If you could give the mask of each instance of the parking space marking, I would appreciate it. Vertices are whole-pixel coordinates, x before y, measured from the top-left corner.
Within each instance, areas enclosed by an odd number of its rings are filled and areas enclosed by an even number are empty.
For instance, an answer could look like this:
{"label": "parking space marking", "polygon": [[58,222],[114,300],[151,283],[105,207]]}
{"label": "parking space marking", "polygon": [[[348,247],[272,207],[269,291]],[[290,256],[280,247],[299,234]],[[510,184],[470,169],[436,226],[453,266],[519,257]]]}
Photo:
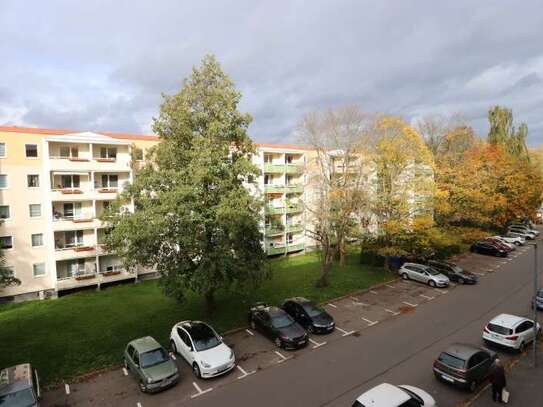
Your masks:
{"label": "parking space marking", "polygon": [[252,336],[254,336],[254,333],[252,332],[248,329],[245,330],[245,331]]}
{"label": "parking space marking", "polygon": [[142,404],[139,402],[137,402],[137,407],[142,407]]}
{"label": "parking space marking", "polygon": [[412,307],[416,307],[419,305],[417,304],[412,304],[408,302],[404,301],[402,303]]}
{"label": "parking space marking", "polygon": [[128,376],[128,372],[126,368],[123,367],[122,369],[124,376]]}
{"label": "parking space marking", "polygon": [[435,297],[423,295],[424,294],[420,294],[420,296],[428,300],[432,300],[436,298]]}
{"label": "parking space marking", "polygon": [[255,370],[248,372],[243,369],[240,365],[236,365],[237,369],[242,373],[242,375],[237,377],[237,379],[242,379],[250,375],[255,373],[257,371]]}
{"label": "parking space marking", "polygon": [[372,326],[378,323],[380,321],[372,321],[367,319],[363,317],[361,319],[368,323],[369,326]]}
{"label": "parking space marking", "polygon": [[69,384],[65,383],[65,389],[66,395],[70,395],[70,389]]}
{"label": "parking space marking", "polygon": [[357,305],[366,306],[370,305],[368,304],[364,303],[358,300],[358,299],[354,297],[350,297],[354,304],[355,303]]}
{"label": "parking space marking", "polygon": [[484,273],[474,272],[472,273],[475,274],[479,276],[485,276],[485,274]]}
{"label": "parking space marking", "polygon": [[333,308],[337,308],[338,307],[333,304],[329,303],[326,305],[333,307]]}
{"label": "parking space marking", "polygon": [[446,290],[441,290],[436,288],[435,291],[439,292],[441,294],[445,294],[449,292]]}
{"label": "parking space marking", "polygon": [[376,291],[370,290],[370,293],[375,295],[379,295],[378,294]]}
{"label": "parking space marking", "polygon": [[292,356],[287,357],[282,354],[278,351],[274,351],[275,353],[276,354],[281,358],[278,363],[281,363],[293,357],[290,357]]}
{"label": "parking space marking", "polygon": [[336,329],[340,331],[341,333],[342,331],[342,336],[347,336],[351,335],[356,331],[346,331],[336,326]]}
{"label": "parking space marking", "polygon": [[309,337],[309,341],[314,345],[312,348],[312,349],[316,349],[328,343],[325,341],[321,343],[317,342],[310,338]]}
{"label": "parking space marking", "polygon": [[393,289],[395,289],[395,287],[391,285],[386,284],[388,285],[385,286]]}
{"label": "parking space marking", "polygon": [[198,392],[198,393],[191,395],[191,398],[194,398],[200,396],[213,390],[213,388],[211,387],[207,389],[203,390],[200,388],[196,382],[192,382],[193,385]]}
{"label": "parking space marking", "polygon": [[393,314],[395,316],[400,314],[400,312],[396,312],[386,308],[384,310],[389,313]]}

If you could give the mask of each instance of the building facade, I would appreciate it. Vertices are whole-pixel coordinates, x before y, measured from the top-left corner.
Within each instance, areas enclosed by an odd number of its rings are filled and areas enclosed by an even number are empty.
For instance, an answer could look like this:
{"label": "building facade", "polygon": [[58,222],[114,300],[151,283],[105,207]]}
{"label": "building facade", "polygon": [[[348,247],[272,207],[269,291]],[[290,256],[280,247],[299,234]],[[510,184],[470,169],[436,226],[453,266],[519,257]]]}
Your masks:
{"label": "building facade", "polygon": [[[7,264],[22,285],[0,289],[0,301],[46,298],[86,287],[99,287],[125,280],[134,280],[150,277],[155,271],[142,268],[125,270],[119,258],[105,250],[103,243],[107,228],[99,219],[102,213],[134,177],[134,163],[144,158],[145,151],[158,142],[158,137],[151,135],[136,135],[120,133],[98,133],[12,127],[0,127],[0,241]],[[306,217],[303,201],[306,190],[306,163],[308,150],[297,146],[273,145],[258,145],[254,162],[262,171],[254,191],[264,199],[265,207],[262,216],[263,247],[268,255],[283,255],[304,251],[309,245],[305,237]],[[133,203],[127,203],[123,210],[134,211]]]}

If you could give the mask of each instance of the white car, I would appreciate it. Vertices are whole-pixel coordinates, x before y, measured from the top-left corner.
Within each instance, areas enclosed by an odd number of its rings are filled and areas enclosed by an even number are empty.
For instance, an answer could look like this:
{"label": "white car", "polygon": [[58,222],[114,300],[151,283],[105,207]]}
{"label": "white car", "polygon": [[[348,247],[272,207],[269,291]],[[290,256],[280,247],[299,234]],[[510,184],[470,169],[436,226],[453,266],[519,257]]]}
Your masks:
{"label": "white car", "polygon": [[530,222],[526,224],[522,223],[514,223],[509,226],[511,228],[524,228],[538,236],[539,236],[540,233],[538,229],[537,230],[535,226],[530,220]]}
{"label": "white car", "polygon": [[[534,332],[534,324],[533,320],[508,314],[501,314],[490,321],[483,330],[483,340],[487,343],[495,344],[522,351],[529,343],[533,341],[535,337]],[[540,330],[540,324],[537,324],[537,334]]]}
{"label": "white car", "polygon": [[413,386],[403,385],[397,386],[386,383],[382,383],[359,396],[351,407],[399,407],[408,406],[433,407],[437,406],[435,400],[425,391]]}
{"label": "white car", "polygon": [[495,236],[493,237],[500,238],[506,242],[511,244],[515,244],[516,246],[520,246],[525,244],[525,240],[523,237],[517,236],[509,236],[505,235],[507,236]]}
{"label": "white car", "polygon": [[507,233],[508,236],[519,236],[529,240],[531,240],[535,239],[537,235],[532,231],[527,230],[529,229],[523,228],[513,227],[509,227]]}
{"label": "white car", "polygon": [[225,344],[220,336],[208,325],[199,321],[184,321],[176,324],[172,329],[170,337],[170,342],[172,351],[182,356],[191,367],[196,377],[203,378],[208,378],[217,376],[226,373],[235,367],[235,356],[233,350]]}
{"label": "white car", "polygon": [[449,284],[449,278],[435,269],[431,267],[425,265],[414,263],[404,263],[399,270],[399,275],[405,280],[413,280],[421,282],[427,284],[432,287],[447,287]]}

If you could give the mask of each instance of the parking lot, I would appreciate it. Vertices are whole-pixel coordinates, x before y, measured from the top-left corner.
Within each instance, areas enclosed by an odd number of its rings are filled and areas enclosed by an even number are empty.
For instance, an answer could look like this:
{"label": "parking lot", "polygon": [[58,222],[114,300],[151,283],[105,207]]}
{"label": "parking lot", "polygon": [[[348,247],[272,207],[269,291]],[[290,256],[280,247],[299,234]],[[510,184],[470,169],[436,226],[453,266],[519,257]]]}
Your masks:
{"label": "parking lot", "polygon": [[[121,367],[92,377],[78,383],[68,383],[45,394],[43,400],[44,406],[135,406],[140,407],[170,404],[174,399],[176,404],[189,404],[192,400],[206,397],[219,389],[239,383],[268,369],[282,369],[295,359],[312,352],[327,352],[329,348],[341,346],[341,342],[353,337],[369,334],[374,327],[416,312],[423,307],[431,307],[433,303],[457,290],[471,290],[472,286],[460,286],[452,282],[448,288],[436,289],[416,282],[397,279],[367,291],[356,293],[323,305],[336,321],[336,330],[328,335],[311,335],[310,343],[305,348],[295,351],[287,351],[277,348],[271,341],[260,334],[249,329],[244,329],[225,335],[225,342],[235,350],[237,361],[237,367],[225,375],[215,379],[201,380],[195,378],[189,366],[177,355],[176,360],[181,372],[181,380],[177,386],[156,395],[141,394],[135,380]],[[480,279],[479,284],[484,285],[486,276],[500,271],[504,265],[514,261],[518,256],[526,256],[533,248],[525,246],[518,249],[505,259],[473,254],[464,254],[453,260],[462,267],[478,275]]]}

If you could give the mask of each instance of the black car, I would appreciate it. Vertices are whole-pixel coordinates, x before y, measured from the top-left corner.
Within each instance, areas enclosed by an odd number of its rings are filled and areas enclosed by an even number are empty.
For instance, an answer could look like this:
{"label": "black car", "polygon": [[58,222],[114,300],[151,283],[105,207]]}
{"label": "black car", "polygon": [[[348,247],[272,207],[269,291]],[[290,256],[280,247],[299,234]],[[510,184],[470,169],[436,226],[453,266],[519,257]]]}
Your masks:
{"label": "black car", "polygon": [[487,379],[497,354],[489,350],[466,344],[454,344],[439,355],[432,368],[437,379],[469,390],[474,391],[479,383],[481,383]]}
{"label": "black car", "polygon": [[478,280],[477,276],[463,269],[457,265],[453,263],[444,261],[433,260],[429,260],[427,264],[441,273],[447,276],[451,281],[456,282],[460,284],[475,284]]}
{"label": "black car", "polygon": [[490,244],[489,242],[483,241],[479,241],[471,245],[470,250],[472,252],[482,254],[495,256],[500,257],[507,257],[508,253],[494,245]]}
{"label": "black car", "polygon": [[257,304],[250,309],[249,316],[249,323],[252,329],[257,330],[272,339],[277,346],[287,349],[296,349],[307,345],[308,341],[308,335],[302,326],[299,325],[292,317],[279,307],[269,306],[265,304]]}
{"label": "black car", "polygon": [[290,316],[310,333],[329,333],[333,331],[335,327],[334,319],[324,309],[307,299],[302,297],[295,297],[293,298],[287,299],[283,302],[282,309],[287,312]]}

